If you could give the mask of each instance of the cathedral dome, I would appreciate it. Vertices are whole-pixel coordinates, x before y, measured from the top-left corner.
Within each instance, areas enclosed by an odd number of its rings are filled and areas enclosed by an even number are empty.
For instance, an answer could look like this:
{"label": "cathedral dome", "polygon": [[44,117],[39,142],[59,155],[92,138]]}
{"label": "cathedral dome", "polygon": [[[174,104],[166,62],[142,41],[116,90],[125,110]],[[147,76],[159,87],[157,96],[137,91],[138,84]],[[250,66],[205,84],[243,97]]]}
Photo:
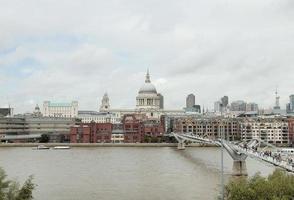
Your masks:
{"label": "cathedral dome", "polygon": [[146,84],[142,85],[139,91],[139,93],[157,93],[155,86],[151,83],[144,83]]}
{"label": "cathedral dome", "polygon": [[150,78],[149,72],[147,72],[146,77],[145,83],[143,84],[139,90],[139,94],[145,94],[143,93],[153,94],[157,94],[157,92],[155,86],[151,83]]}

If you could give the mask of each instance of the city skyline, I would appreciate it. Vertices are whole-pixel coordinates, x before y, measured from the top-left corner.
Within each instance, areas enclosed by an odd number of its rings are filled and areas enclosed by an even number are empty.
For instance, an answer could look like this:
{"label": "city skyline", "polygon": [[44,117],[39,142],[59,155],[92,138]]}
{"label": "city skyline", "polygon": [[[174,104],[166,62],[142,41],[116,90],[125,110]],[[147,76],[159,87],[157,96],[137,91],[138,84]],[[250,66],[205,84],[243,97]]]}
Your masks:
{"label": "city skyline", "polygon": [[158,3],[147,1],[135,1],[127,0],[122,2],[112,1],[103,2],[99,1],[76,1],[73,5],[72,1],[57,1],[43,2],[27,1],[21,4],[16,1],[3,2],[0,7],[2,32],[0,34],[0,106],[11,106],[15,108],[15,113],[31,112],[37,103],[41,105],[44,100],[61,101],[77,100],[80,104],[80,109],[98,110],[99,103],[104,93],[108,92],[112,107],[123,108],[136,107],[134,99],[144,78],[146,69],[150,69],[152,81],[160,93],[165,96],[165,108],[184,108],[186,96],[191,93],[196,95],[196,104],[212,109],[214,102],[225,95],[229,96],[231,102],[235,100],[243,100],[257,103],[263,108],[273,107],[275,103],[275,90],[278,85],[281,109],[285,109],[289,96],[294,93],[291,82],[294,71],[293,44],[293,2],[284,0],[280,1],[243,1],[236,3],[232,1],[180,1],[162,1]]}

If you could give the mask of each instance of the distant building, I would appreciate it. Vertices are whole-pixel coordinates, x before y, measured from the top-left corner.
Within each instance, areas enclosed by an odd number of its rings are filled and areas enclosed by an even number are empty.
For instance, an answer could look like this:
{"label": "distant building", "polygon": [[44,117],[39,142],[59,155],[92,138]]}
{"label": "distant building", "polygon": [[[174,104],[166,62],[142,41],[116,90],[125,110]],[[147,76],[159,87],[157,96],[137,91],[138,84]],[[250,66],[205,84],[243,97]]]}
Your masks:
{"label": "distant building", "polygon": [[246,106],[246,110],[247,112],[256,111],[257,113],[258,109],[258,104],[254,103],[247,103]]}
{"label": "distant building", "polygon": [[154,110],[155,111],[160,109],[160,96],[159,96],[155,87],[151,82],[150,78],[149,71],[147,71],[145,82],[141,87],[139,90],[138,95],[136,98],[136,108],[139,112],[140,111],[146,112],[151,111],[153,116],[153,114],[152,110]]}
{"label": "distant building", "polygon": [[55,117],[70,118],[74,118],[78,116],[78,103],[77,101],[73,101],[70,103],[53,103],[49,101],[45,101],[43,105],[43,116],[48,117]]}
{"label": "distant building", "polygon": [[192,112],[201,113],[201,106],[199,105],[195,105],[195,95],[193,94],[189,94],[186,98],[186,106],[184,110],[187,112]]}
{"label": "distant building", "polygon": [[102,99],[101,104],[99,111],[102,112],[108,112],[110,108],[110,104],[108,95],[109,94],[105,93]]}
{"label": "distant building", "polygon": [[228,107],[229,101],[229,100],[228,96],[223,96],[221,99],[222,106],[225,108]]}
{"label": "distant building", "polygon": [[121,121],[121,116],[120,116],[115,113],[110,112],[106,112],[88,111],[78,111],[78,115],[77,118],[82,120],[81,121],[84,123],[96,122],[97,123],[120,123]]}
{"label": "distant building", "polygon": [[[149,71],[147,71],[143,85],[140,88],[136,97],[136,107],[130,109],[110,108],[109,98],[107,94],[103,96],[100,108],[100,113],[108,113],[111,115],[111,119],[122,119],[124,115],[129,114],[144,114],[150,119],[155,119],[159,120],[161,115],[175,113],[185,113],[185,109],[175,110],[164,110],[164,97],[161,93],[157,93],[156,87],[152,83],[150,77]],[[83,117],[85,123],[87,118],[88,123],[92,118],[101,118],[97,115],[100,115],[102,118],[104,114],[95,113],[90,116],[82,116],[79,114],[79,118]],[[97,119],[93,121],[98,122]],[[93,112],[95,111],[90,111]]]}
{"label": "distant building", "polygon": [[189,94],[186,98],[186,108],[193,108],[193,107],[195,104],[195,95],[193,94]]}
{"label": "distant building", "polygon": [[164,96],[162,94],[158,93],[158,95],[160,99],[160,109],[164,109]]}
{"label": "distant building", "polygon": [[280,97],[278,96],[278,92],[276,89],[275,96],[276,94],[275,99],[275,106],[272,108],[277,111],[280,110],[280,105],[279,101]]}
{"label": "distant building", "polygon": [[290,95],[289,98],[289,102],[286,107],[287,114],[288,113],[294,113],[294,94],[292,95]]}
{"label": "distant building", "polygon": [[232,102],[230,107],[230,111],[244,111],[245,113],[246,109],[246,102],[241,100],[236,101]]}
{"label": "distant building", "polygon": [[218,112],[217,113],[222,111],[222,102],[220,101],[216,101],[214,104],[214,112]]}
{"label": "distant building", "polygon": [[41,114],[40,107],[39,108],[38,103],[35,107],[35,109],[33,113],[33,116],[38,117],[42,117],[42,112]]}
{"label": "distant building", "polygon": [[7,118],[8,117],[0,117],[0,141],[30,142],[38,141],[42,134],[45,134],[49,136],[49,142],[69,142],[70,127],[74,125],[80,123],[75,119],[71,118],[64,118],[42,117],[38,117],[31,115],[23,116],[25,115],[18,115],[20,116]]}
{"label": "distant building", "polygon": [[0,108],[0,118],[1,116],[4,117],[9,117],[13,116],[13,108]]}

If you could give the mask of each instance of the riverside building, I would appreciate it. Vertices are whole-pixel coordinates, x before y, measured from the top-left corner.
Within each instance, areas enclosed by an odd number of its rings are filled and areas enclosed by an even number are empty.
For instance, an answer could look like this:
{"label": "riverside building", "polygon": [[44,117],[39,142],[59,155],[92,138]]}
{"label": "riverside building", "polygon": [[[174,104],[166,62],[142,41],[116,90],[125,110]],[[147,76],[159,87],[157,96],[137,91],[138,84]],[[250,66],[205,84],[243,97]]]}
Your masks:
{"label": "riverside building", "polygon": [[0,117],[0,141],[21,142],[33,142],[38,140],[43,134],[48,135],[50,142],[69,142],[70,127],[80,122],[75,119],[71,118],[62,118],[42,117],[38,117],[31,115],[25,115],[27,116],[4,117]]}
{"label": "riverside building", "polygon": [[279,146],[287,146],[290,144],[289,131],[288,127],[289,125],[289,121],[285,118],[245,118],[241,123],[241,139],[243,140],[260,139],[272,144]]}
{"label": "riverside building", "polygon": [[208,118],[204,117],[192,117],[185,116],[181,117],[177,117],[173,119],[173,122],[171,131],[177,133],[191,133],[199,136],[205,138],[213,139],[213,140],[221,137],[221,132],[224,140],[225,139],[230,141],[239,140],[240,138],[240,127],[239,122],[237,118],[233,118],[211,117]]}

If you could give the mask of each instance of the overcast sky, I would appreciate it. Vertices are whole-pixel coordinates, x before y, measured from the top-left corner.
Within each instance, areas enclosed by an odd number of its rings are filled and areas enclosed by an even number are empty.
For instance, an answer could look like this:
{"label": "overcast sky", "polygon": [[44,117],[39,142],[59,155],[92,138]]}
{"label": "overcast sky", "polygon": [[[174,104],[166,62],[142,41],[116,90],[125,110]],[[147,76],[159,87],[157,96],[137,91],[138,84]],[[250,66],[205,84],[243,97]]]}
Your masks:
{"label": "overcast sky", "polygon": [[42,106],[44,99],[58,102],[79,100],[80,109],[97,110],[104,92],[108,92],[112,108],[134,108],[136,95],[145,78],[146,69],[150,68],[151,80],[156,86],[157,90],[165,96],[165,108],[178,109],[184,107],[186,95],[193,92],[196,96],[196,103],[213,109],[213,102],[228,94],[230,101],[242,99],[249,102],[255,102],[266,108],[274,105],[274,93],[277,85],[281,98],[282,109],[289,100],[289,95],[294,93],[294,0],[125,0],[0,0],[0,106],[12,105],[16,113],[32,111],[36,103]]}

